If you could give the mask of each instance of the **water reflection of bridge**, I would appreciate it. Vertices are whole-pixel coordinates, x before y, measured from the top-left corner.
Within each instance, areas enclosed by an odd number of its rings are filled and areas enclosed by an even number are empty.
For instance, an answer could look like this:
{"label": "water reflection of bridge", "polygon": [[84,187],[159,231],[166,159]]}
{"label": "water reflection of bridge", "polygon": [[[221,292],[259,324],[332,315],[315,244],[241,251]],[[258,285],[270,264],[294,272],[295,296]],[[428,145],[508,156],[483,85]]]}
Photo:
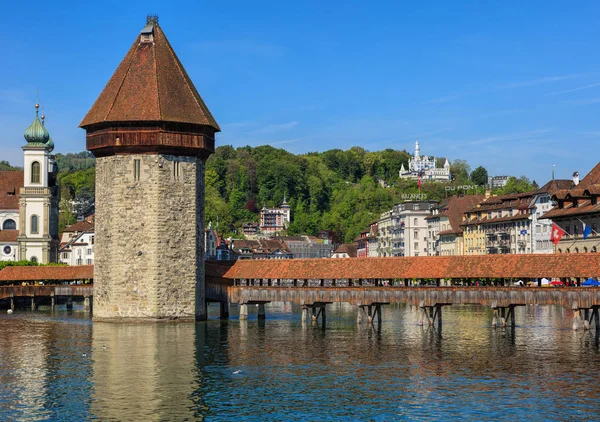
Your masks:
{"label": "water reflection of bridge", "polygon": [[[523,287],[513,285],[516,280],[534,280],[542,277],[577,280],[600,275],[600,254],[554,254],[550,255],[504,255],[437,257],[282,260],[250,260],[231,263],[206,262],[207,299],[221,303],[222,318],[227,316],[227,302],[240,304],[240,319],[247,319],[249,305],[258,305],[258,318],[265,318],[265,304],[272,302],[293,302],[303,305],[303,320],[308,319],[325,321],[327,303],[346,302],[358,306],[358,321],[381,322],[381,305],[403,303],[419,306],[422,310],[421,322],[442,325],[442,307],[454,304],[478,304],[494,308],[492,325],[515,325],[514,307],[530,304],[547,305],[559,305],[574,311],[573,326],[577,328],[582,312],[584,329],[593,323],[600,330],[600,289],[580,287]],[[456,284],[469,284],[476,279],[480,286],[465,286]],[[425,287],[413,286],[424,282],[432,285]]]}

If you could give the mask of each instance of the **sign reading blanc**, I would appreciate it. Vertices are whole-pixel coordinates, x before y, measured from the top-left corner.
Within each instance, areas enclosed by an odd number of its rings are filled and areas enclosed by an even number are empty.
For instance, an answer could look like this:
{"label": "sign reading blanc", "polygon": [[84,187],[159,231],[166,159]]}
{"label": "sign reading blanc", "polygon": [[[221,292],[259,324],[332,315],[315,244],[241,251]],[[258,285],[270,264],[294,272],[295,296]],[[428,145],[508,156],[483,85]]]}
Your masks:
{"label": "sign reading blanc", "polygon": [[406,200],[427,200],[427,195],[425,194],[402,194],[401,197],[401,199]]}

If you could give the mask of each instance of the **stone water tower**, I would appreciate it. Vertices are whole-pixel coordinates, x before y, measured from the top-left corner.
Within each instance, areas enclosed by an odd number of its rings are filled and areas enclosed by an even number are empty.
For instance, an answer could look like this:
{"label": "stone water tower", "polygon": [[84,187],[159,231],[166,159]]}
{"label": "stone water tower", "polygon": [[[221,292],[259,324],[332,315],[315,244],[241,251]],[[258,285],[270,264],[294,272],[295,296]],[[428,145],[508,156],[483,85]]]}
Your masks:
{"label": "stone water tower", "polygon": [[197,91],[160,27],[156,17],[149,17],[144,27],[98,98],[79,126],[86,130],[86,148],[96,156],[96,222],[94,288],[94,319],[99,320],[206,320],[204,273],[204,188],[205,160],[214,150],[215,133],[221,130]]}

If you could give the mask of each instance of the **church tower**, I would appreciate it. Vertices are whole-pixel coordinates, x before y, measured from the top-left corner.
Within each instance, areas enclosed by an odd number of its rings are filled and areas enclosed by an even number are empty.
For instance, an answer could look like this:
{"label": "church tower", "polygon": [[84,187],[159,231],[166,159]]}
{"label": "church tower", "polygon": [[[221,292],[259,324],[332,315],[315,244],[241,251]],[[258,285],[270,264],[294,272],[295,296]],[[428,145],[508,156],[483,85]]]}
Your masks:
{"label": "church tower", "polygon": [[200,96],[164,34],[156,17],[148,17],[146,24],[98,98],[80,124],[86,131],[86,148],[96,156],[96,223],[94,289],[94,319],[99,320],[206,320],[204,274],[204,161],[214,150],[215,133],[221,130]]}
{"label": "church tower", "polygon": [[22,148],[24,152],[24,187],[19,190],[19,231],[17,239],[19,247],[19,259],[43,263],[57,262],[58,256],[58,189],[56,185],[56,167],[50,154],[54,148],[54,144],[48,132],[43,123],[44,115],[41,121],[38,116],[39,110],[39,105],[35,104],[36,114],[34,121],[26,130],[24,136],[27,142]]}

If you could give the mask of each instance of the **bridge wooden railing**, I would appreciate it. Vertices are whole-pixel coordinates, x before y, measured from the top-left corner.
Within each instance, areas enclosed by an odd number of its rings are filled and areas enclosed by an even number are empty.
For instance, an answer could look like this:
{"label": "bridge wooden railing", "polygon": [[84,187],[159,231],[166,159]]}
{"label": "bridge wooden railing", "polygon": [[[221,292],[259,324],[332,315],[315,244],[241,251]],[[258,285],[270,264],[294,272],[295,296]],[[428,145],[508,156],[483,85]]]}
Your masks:
{"label": "bridge wooden railing", "polygon": [[88,284],[86,285],[26,285],[0,286],[0,299],[5,299],[13,297],[43,297],[60,296],[93,297],[93,285]]}
{"label": "bridge wooden railing", "polygon": [[536,304],[541,305],[559,305],[568,308],[592,308],[600,305],[600,288],[590,287],[468,287],[296,287],[266,286],[236,286],[227,287],[229,301],[240,304],[274,302],[292,302],[304,305],[323,303],[345,302],[361,306],[379,303],[403,303],[419,306],[434,306],[438,304],[476,304],[494,307],[506,307],[512,305]]}

